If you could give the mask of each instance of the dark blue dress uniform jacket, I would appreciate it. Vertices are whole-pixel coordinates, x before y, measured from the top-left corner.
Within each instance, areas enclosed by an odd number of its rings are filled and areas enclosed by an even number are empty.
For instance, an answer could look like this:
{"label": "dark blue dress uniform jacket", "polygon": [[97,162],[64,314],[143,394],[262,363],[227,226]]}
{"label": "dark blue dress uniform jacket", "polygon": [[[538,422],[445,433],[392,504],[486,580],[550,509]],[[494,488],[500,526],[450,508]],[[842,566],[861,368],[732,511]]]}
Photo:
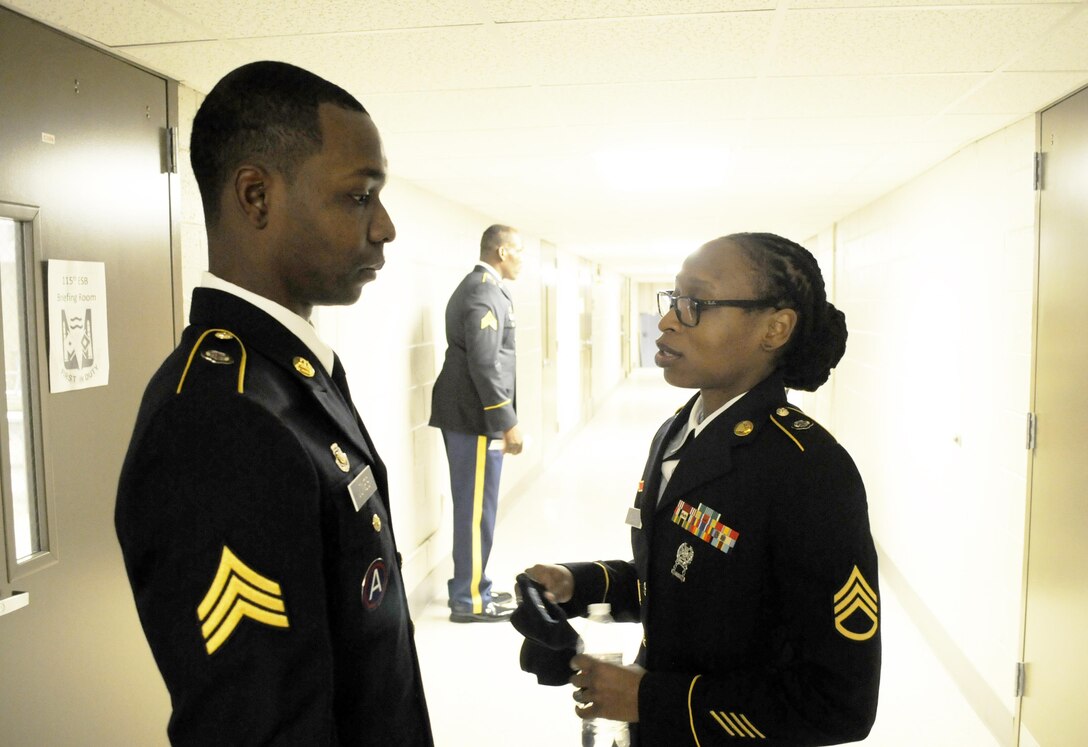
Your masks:
{"label": "dark blue dress uniform jacket", "polygon": [[634,741],[641,746],[678,747],[685,745],[826,745],[861,740],[868,734],[876,712],[880,665],[879,601],[876,558],[862,481],[849,455],[829,433],[786,402],[781,380],[773,375],[712,421],[685,450],[657,505],[662,452],[687,421],[695,398],[657,431],[635,501],[642,527],[632,529],[634,561],[568,564],[575,576],[575,597],[567,606],[569,612],[582,615],[590,602],[609,601],[618,620],[642,620],[645,636],[637,661],[648,670],[639,687],[639,723],[633,726]]}
{"label": "dark blue dress uniform jacket", "polygon": [[[193,296],[190,328],[147,387],[120,481],[115,522],[140,619],[173,702],[168,734],[173,744],[380,745],[433,745],[388,502],[385,469],[349,399],[297,337],[261,310],[228,293],[198,288]],[[370,496],[357,510],[348,488],[354,481],[357,500]]]}
{"label": "dark blue dress uniform jacket", "polygon": [[511,297],[490,271],[478,266],[462,280],[451,296],[445,312],[445,327],[447,346],[443,367],[433,386],[430,425],[443,429],[498,438],[517,423],[515,396],[516,363],[515,354],[515,322]]}

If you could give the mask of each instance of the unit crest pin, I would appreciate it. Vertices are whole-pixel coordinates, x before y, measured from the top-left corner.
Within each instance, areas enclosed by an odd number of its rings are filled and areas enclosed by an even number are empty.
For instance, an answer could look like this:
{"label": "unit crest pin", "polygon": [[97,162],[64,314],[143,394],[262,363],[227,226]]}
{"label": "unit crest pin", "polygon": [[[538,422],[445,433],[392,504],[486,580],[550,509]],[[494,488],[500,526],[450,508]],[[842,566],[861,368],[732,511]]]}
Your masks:
{"label": "unit crest pin", "polygon": [[292,363],[296,371],[306,378],[312,378],[315,374],[315,370],[310,362],[304,358],[297,356],[293,358]]}
{"label": "unit crest pin", "polygon": [[350,463],[347,455],[337,443],[330,444],[330,449],[333,455],[339,469],[344,472],[348,472],[350,469]]}

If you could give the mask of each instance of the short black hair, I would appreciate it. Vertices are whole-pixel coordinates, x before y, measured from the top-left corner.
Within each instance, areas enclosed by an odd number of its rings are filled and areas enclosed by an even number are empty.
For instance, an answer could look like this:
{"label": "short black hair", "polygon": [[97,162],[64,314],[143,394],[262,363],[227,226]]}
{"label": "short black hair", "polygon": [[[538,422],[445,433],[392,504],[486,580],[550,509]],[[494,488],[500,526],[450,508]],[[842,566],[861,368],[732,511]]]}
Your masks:
{"label": "short black hair", "polygon": [[798,320],[790,340],[779,357],[778,367],[788,388],[814,391],[825,382],[845,352],[847,329],[844,314],[827,300],[824,280],[815,257],[801,245],[772,233],[739,233],[724,237],[740,246],[751,262],[755,273],[758,297],[772,299],[779,308],[791,308],[797,312]]}
{"label": "short black hair", "polygon": [[256,159],[292,178],[296,165],[321,149],[322,141],[318,111],[320,104],[331,103],[349,110],[367,113],[357,99],[335,84],[296,66],[276,61],[259,61],[242,66],[225,75],[205,98],[194,119],[190,147],[191,164],[200,190],[207,225],[214,225],[218,220],[221,191],[235,168],[250,159]]}
{"label": "short black hair", "polygon": [[497,252],[502,247],[508,245],[511,241],[518,233],[516,229],[506,225],[499,224],[495,224],[488,227],[483,233],[481,237],[480,248],[480,259],[485,260]]}

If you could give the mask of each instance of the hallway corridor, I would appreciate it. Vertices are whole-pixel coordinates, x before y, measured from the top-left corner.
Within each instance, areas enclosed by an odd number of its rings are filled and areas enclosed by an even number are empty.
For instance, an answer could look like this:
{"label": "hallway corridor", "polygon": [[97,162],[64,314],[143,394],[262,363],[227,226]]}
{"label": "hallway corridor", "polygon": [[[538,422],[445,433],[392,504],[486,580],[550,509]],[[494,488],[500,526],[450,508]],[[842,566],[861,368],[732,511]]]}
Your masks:
{"label": "hallway corridor", "polygon": [[[597,415],[569,441],[526,492],[508,496],[502,509],[489,571],[498,589],[512,590],[514,575],[533,563],[630,557],[629,533],[623,521],[643,468],[649,443],[658,425],[692,393],[666,386],[657,370],[637,370],[599,407]],[[508,624],[450,624],[445,597],[433,600],[417,619],[417,641],[437,747],[480,747],[515,744],[519,747],[574,747],[579,744],[579,721],[573,712],[570,687],[544,688],[517,666],[521,637]],[[875,747],[996,747],[1000,744],[976,717],[898,603],[886,579],[881,579],[883,662],[880,705],[874,730],[863,744]],[[637,625],[617,625],[617,637],[622,637],[626,662],[634,658],[642,628]]]}

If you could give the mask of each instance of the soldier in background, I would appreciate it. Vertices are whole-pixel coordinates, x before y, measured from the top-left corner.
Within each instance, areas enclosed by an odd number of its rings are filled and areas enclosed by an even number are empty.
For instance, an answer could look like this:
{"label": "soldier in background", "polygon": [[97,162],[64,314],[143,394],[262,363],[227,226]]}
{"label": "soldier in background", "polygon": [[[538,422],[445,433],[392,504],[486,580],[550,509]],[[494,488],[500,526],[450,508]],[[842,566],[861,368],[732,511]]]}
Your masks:
{"label": "soldier in background", "polygon": [[[452,294],[445,312],[447,347],[444,364],[433,388],[430,425],[441,429],[449,463],[454,514],[453,558],[455,575],[449,582],[450,620],[461,623],[506,621],[513,611],[511,594],[494,591],[485,570],[493,542],[500,477],[504,454],[519,454],[523,446],[515,409],[515,320],[512,301],[503,281],[516,279],[521,269],[523,246],[519,233],[509,226],[492,225],[481,235],[480,260]],[[493,441],[501,441],[501,448],[492,448]]]}

